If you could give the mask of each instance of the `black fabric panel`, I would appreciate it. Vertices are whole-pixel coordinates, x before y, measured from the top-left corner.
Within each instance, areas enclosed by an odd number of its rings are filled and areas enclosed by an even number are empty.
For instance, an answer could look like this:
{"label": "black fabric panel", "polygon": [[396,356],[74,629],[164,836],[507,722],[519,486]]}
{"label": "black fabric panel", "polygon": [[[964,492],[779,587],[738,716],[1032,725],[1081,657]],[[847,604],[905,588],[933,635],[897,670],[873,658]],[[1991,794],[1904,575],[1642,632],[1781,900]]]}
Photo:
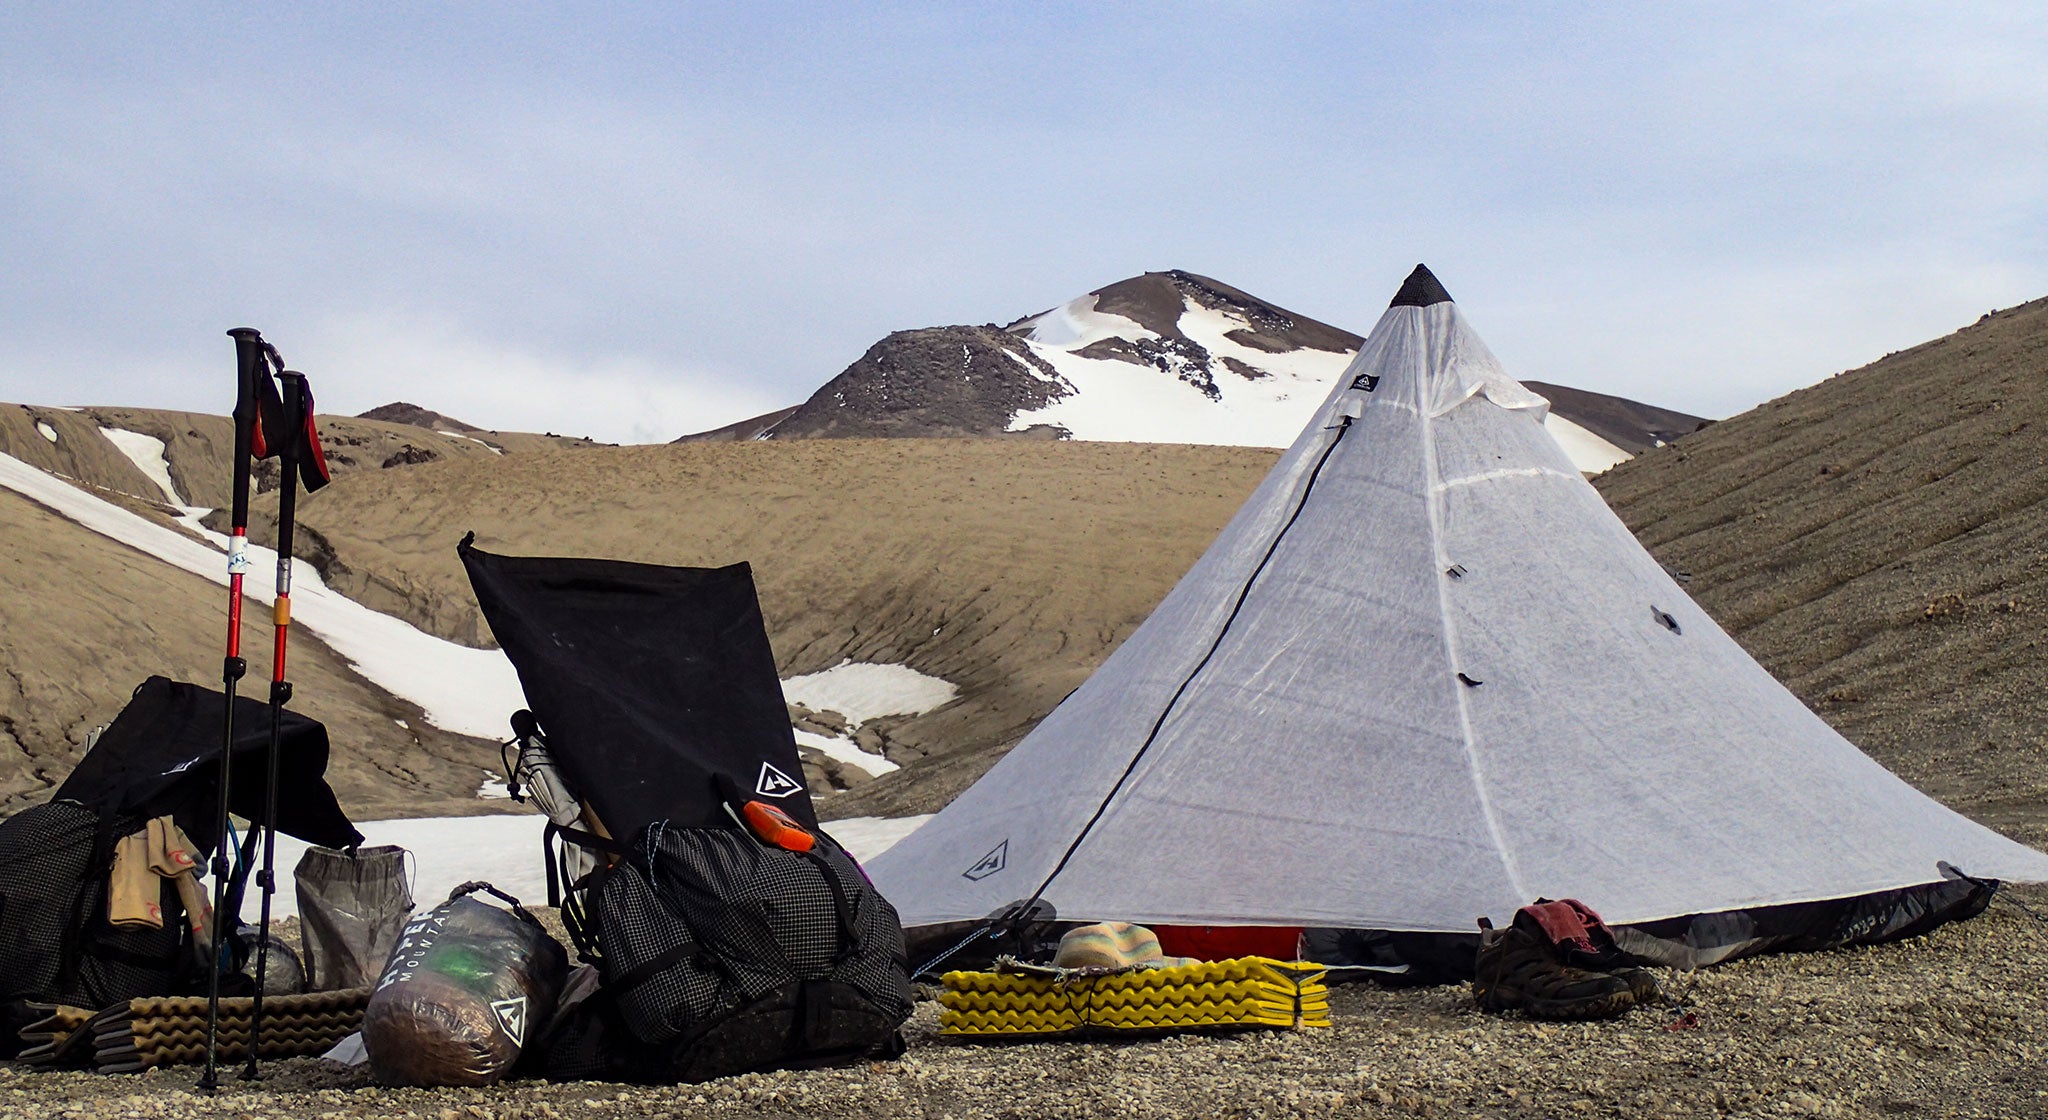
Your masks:
{"label": "black fabric panel", "polygon": [[[1944,924],[1978,916],[1991,900],[1996,885],[1948,880],[1847,898],[1685,916],[1614,928],[1623,948],[1645,963],[1690,969],[1702,961],[1717,964],[1769,953],[1819,951],[1855,945],[1884,943],[1923,935]],[[1407,977],[1373,978],[1396,985],[1469,982],[1479,941],[1476,935],[1312,928],[1304,931],[1312,959],[1321,964],[1347,966],[1409,965]]]}
{"label": "black fabric panel", "polygon": [[1452,302],[1451,297],[1432,273],[1423,264],[1418,264],[1389,305],[1390,307],[1407,306],[1424,307],[1439,303]]}
{"label": "black fabric panel", "polygon": [[[154,675],[138,686],[130,701],[71,772],[52,800],[75,800],[110,818],[172,815],[194,843],[210,853],[216,842],[216,797],[225,700],[223,692]],[[362,841],[324,779],[330,744],[323,724],[286,708],[280,726],[277,829],[309,842],[339,849]],[[271,719],[268,703],[238,695],[235,710],[235,740],[229,808],[252,822],[263,819]]]}
{"label": "black fabric panel", "polygon": [[1791,904],[1639,923],[1632,929],[1673,947],[1673,952],[1726,951],[1725,961],[1768,952],[1813,951],[1863,944],[1876,944],[1923,935],[1948,922],[1976,917],[1989,904],[1997,885],[1956,879],[1841,899]]}
{"label": "black fabric panel", "polygon": [[746,797],[764,797],[810,828],[816,823],[748,564],[713,569],[660,566],[599,559],[495,556],[465,543],[458,547],[484,615],[517,674],[558,766],[613,836],[630,837],[657,820],[692,828],[730,827],[716,783],[722,774]]}

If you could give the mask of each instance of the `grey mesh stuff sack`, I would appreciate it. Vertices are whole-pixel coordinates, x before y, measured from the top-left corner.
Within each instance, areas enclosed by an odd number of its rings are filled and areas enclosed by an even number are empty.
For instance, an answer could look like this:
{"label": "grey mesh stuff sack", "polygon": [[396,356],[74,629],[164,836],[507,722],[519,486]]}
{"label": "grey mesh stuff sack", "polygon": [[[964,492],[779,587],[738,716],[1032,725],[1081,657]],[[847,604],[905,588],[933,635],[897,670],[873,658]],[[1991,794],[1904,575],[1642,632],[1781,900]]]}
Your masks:
{"label": "grey mesh stuff sack", "polygon": [[[485,883],[469,883],[457,888],[447,902],[407,923],[365,1010],[362,1037],[374,1077],[383,1084],[426,1086],[483,1086],[497,1083],[517,1065],[529,1038],[537,1036],[554,1014],[567,974],[566,952],[517,901]],[[511,904],[510,912],[466,896],[475,891],[485,891]]]}
{"label": "grey mesh stuff sack", "polygon": [[405,871],[405,848],[389,845],[345,851],[315,846],[306,850],[294,873],[302,929],[308,990],[344,990],[369,986],[375,980],[415,905]]}

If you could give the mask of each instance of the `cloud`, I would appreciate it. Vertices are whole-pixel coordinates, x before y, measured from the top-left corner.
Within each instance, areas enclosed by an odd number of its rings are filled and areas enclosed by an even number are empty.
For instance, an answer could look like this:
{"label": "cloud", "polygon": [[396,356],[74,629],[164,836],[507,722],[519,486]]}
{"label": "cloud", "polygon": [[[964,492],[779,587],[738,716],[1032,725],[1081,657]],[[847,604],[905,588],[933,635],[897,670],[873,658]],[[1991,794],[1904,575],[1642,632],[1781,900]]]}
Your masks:
{"label": "cloud", "polygon": [[577,354],[516,349],[480,337],[443,315],[387,311],[333,315],[313,325],[302,348],[348,376],[318,386],[323,410],[354,413],[400,399],[420,404],[469,423],[496,430],[539,431],[625,443],[662,442],[769,411],[790,402],[774,392],[750,385],[743,377],[677,369],[633,357],[590,358]]}
{"label": "cloud", "polygon": [[612,401],[577,422],[600,438],[634,438],[602,417],[624,407],[666,434],[799,402],[891,329],[1015,318],[1146,269],[1190,268],[1340,326],[1363,331],[1416,260],[1432,264],[1514,369],[1710,414],[1732,411],[2048,290],[2048,97],[2038,77],[2048,30],[2026,10],[1540,9],[1214,4],[1177,20],[1138,8],[854,10],[661,9],[197,12],[0,9],[0,260],[0,396],[215,408],[226,326],[259,325],[337,397],[380,405],[382,390],[477,423],[565,428],[577,398]]}

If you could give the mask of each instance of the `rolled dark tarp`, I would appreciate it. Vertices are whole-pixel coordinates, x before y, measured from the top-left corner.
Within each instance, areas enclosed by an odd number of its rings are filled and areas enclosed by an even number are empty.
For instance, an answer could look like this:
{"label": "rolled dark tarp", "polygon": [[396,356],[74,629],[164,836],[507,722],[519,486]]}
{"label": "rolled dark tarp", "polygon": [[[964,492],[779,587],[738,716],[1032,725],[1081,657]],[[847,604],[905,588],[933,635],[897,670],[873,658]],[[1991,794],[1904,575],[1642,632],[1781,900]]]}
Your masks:
{"label": "rolled dark tarp", "polygon": [[601,559],[496,556],[474,547],[467,537],[458,548],[486,620],[513,665],[557,765],[611,835],[626,840],[655,820],[691,828],[730,827],[718,779],[728,778],[742,795],[770,801],[809,828],[817,825],[748,564],[715,568],[672,567]]}

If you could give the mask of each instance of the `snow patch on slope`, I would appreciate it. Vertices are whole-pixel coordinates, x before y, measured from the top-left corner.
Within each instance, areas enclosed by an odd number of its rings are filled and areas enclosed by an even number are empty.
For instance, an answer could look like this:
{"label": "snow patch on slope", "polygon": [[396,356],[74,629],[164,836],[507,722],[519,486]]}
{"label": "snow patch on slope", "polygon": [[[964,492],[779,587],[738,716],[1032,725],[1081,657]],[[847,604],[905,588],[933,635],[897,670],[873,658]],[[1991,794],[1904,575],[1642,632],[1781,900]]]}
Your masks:
{"label": "snow patch on slope", "polygon": [[[1080,440],[1284,447],[1291,443],[1313,410],[1348,364],[1353,353],[1303,349],[1275,355],[1227,339],[1228,332],[1253,329],[1248,319],[1186,300],[1177,329],[1211,353],[1210,372],[1220,396],[1213,400],[1199,388],[1146,363],[1080,356],[1078,349],[1113,336],[1128,339],[1158,338],[1128,319],[1094,312],[1092,294],[1038,318],[1025,342],[1037,356],[1044,358],[1074,390],[1040,409],[1021,411],[1013,417],[1008,430],[1021,431],[1038,424],[1060,426]],[[1224,366],[1223,357],[1234,358],[1264,375],[1250,379]]]}
{"label": "snow patch on slope", "polygon": [[35,422],[35,429],[50,443],[54,445],[60,440],[54,428],[44,421]]}
{"label": "snow patch on slope", "polygon": [[123,429],[100,427],[99,432],[129,459],[142,473],[158,486],[170,504],[183,509],[185,504],[170,475],[163,441],[148,435]]}
{"label": "snow patch on slope", "polygon": [[899,769],[898,764],[880,755],[864,751],[849,737],[836,737],[799,728],[792,731],[798,747],[807,747],[844,764],[850,765],[873,777]]}
{"label": "snow patch on slope", "polygon": [[816,711],[835,711],[855,725],[882,716],[923,714],[951,701],[959,693],[956,685],[900,664],[859,663],[848,660],[824,671],[789,678],[782,683],[786,699]]}
{"label": "snow patch on slope", "polygon": [[1578,424],[1559,415],[1554,410],[1547,413],[1543,421],[1544,428],[1559,444],[1582,473],[1589,475],[1598,474],[1633,457],[1630,453]]}
{"label": "snow patch on slope", "polygon": [[932,818],[933,813],[898,818],[860,817],[820,822],[824,829],[860,862],[870,861],[907,836]]}
{"label": "snow patch on slope", "polygon": [[[1253,329],[1249,321],[1239,316],[1203,306],[1190,300],[1176,326],[1184,336],[1206,348],[1216,359],[1231,357],[1280,380],[1282,385],[1275,387],[1264,386],[1265,378],[1248,383],[1260,387],[1260,392],[1250,399],[1278,401],[1300,400],[1303,413],[1314,411],[1356,352],[1349,350],[1336,352],[1304,348],[1278,354],[1248,346],[1226,336],[1232,332]],[[1239,387],[1248,384],[1241,374],[1228,374]],[[1298,424],[1294,432],[1289,433],[1283,446],[1291,443],[1299,428]],[[1304,398],[1302,389],[1310,391]]]}
{"label": "snow patch on slope", "polygon": [[837,737],[800,729],[795,732],[797,743],[874,775],[899,769],[895,762],[861,749],[852,736],[864,722],[888,715],[921,715],[953,700],[959,689],[954,684],[899,664],[859,663],[848,660],[821,672],[792,677],[782,682],[785,700],[817,712],[836,712],[847,719],[846,735]]}
{"label": "snow patch on slope", "polygon": [[1029,326],[1028,340],[1043,346],[1066,350],[1079,349],[1108,338],[1140,339],[1158,337],[1155,333],[1129,318],[1095,310],[1099,296],[1091,292],[1018,325],[1011,330]]}

